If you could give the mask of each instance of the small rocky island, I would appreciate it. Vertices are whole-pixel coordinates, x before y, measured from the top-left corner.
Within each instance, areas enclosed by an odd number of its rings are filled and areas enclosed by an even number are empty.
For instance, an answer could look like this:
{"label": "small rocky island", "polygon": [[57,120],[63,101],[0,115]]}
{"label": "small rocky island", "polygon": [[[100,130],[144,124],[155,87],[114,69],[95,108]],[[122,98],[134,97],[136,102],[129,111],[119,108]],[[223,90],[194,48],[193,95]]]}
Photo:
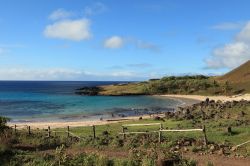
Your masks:
{"label": "small rocky island", "polygon": [[99,87],[84,87],[82,88],[76,89],[76,92],[75,93],[79,95],[94,96],[99,95],[99,93],[101,90],[101,88]]}

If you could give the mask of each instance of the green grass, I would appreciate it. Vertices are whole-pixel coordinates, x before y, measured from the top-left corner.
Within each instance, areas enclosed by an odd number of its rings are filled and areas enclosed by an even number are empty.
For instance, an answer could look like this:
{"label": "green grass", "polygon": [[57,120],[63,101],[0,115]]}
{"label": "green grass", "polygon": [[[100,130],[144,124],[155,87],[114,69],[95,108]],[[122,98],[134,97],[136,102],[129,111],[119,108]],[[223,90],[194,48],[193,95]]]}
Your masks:
{"label": "green grass", "polygon": [[[227,127],[230,121],[231,120],[222,120],[218,121],[215,121],[204,123],[206,126],[208,140],[212,142],[219,143],[223,143],[226,141],[234,145],[247,141],[250,137],[250,127],[246,126],[232,127],[232,129],[235,134],[229,135],[226,133]],[[165,122],[148,119],[149,120],[132,121],[103,125],[96,126],[96,137],[103,137],[103,131],[107,131],[112,138],[120,135],[118,133],[122,132],[122,124],[133,124],[154,123],[162,123],[164,129],[168,128],[169,129],[176,129],[180,128],[187,129],[197,128],[201,128],[202,125],[197,126],[193,126],[192,121],[185,120],[181,121],[173,120],[166,120]],[[203,132],[163,132],[163,136],[168,140],[176,141],[182,137],[199,138],[203,137]],[[70,128],[70,131],[78,136],[82,137],[86,137],[93,136],[92,126],[88,126],[86,127],[78,127]],[[134,127],[128,127],[128,131],[155,131],[159,130],[159,126],[138,126]],[[53,131],[67,131],[67,128],[59,128],[57,129],[53,129]],[[56,134],[58,135],[62,135],[66,136],[66,133]],[[152,135],[156,135],[159,133],[152,133]],[[223,126],[226,127],[219,127],[219,124]]]}
{"label": "green grass", "polygon": [[164,77],[160,79],[156,80],[151,80],[143,82],[123,84],[101,86],[98,95],[112,95],[116,96],[131,95],[145,95],[166,94],[185,94],[208,95],[231,95],[239,93],[239,90],[241,90],[240,86],[236,86],[235,84],[231,84],[231,82],[220,81],[222,80],[217,81],[217,77],[209,77],[199,75],[195,76],[190,76],[172,77],[174,76],[168,77]]}
{"label": "green grass", "polygon": [[[132,156],[139,156],[138,162],[140,166],[143,163],[150,163],[155,161],[155,156],[167,155],[171,150],[176,148],[181,140],[189,140],[186,138],[194,138],[195,142],[186,147],[191,152],[209,152],[211,143],[217,146],[230,145],[229,148],[249,140],[250,136],[250,126],[249,122],[250,116],[250,103],[242,101],[237,104],[232,108],[227,105],[221,110],[216,112],[212,104],[203,109],[204,113],[208,116],[212,113],[220,114],[222,118],[208,118],[203,120],[199,113],[201,112],[199,107],[191,112],[196,116],[192,120],[187,120],[182,116],[170,119],[163,118],[163,120],[146,119],[140,120],[133,120],[104,125],[98,125],[95,127],[96,131],[96,139],[93,139],[93,130],[92,126],[78,127],[71,127],[69,131],[80,137],[80,141],[72,137],[67,137],[67,128],[57,128],[51,130],[57,132],[56,137],[52,131],[51,138],[46,138],[47,131],[43,130],[32,130],[32,134],[28,135],[27,129],[19,130],[16,136],[10,133],[5,136],[0,137],[0,157],[4,156],[5,161],[10,159],[13,162],[18,161],[21,163],[30,163],[38,165],[44,165],[42,158],[46,158],[46,162],[52,164],[56,161],[60,161],[54,151],[58,147],[62,145],[66,145],[66,150],[78,151],[84,149],[94,149],[101,152],[96,154],[79,156],[75,154],[68,156],[68,162],[104,162],[123,163],[128,163],[136,160]],[[160,126],[143,126],[127,127],[126,131],[146,131],[149,133],[143,134],[136,134],[126,135],[125,139],[118,133],[122,132],[122,125],[127,124],[144,124],[147,123],[162,123],[163,129],[184,129],[201,128],[204,124],[206,127],[206,132],[209,143],[208,148],[204,147],[202,143],[204,137],[203,132],[163,132],[162,136],[163,138],[161,143],[158,142],[158,133],[153,131],[158,131]],[[237,154],[246,156],[250,156],[250,144],[246,144],[230,154]],[[114,153],[121,151],[127,153],[129,159],[125,161],[122,157],[118,159],[114,156],[108,159],[105,153],[110,151]],[[232,126],[232,134],[227,133],[227,126]],[[245,116],[238,117],[242,111],[246,112]],[[44,157],[43,151],[48,151]],[[229,114],[230,118],[225,117]],[[185,147],[181,147],[183,151]],[[237,123],[240,121],[244,123]],[[64,153],[60,156],[63,157]]]}

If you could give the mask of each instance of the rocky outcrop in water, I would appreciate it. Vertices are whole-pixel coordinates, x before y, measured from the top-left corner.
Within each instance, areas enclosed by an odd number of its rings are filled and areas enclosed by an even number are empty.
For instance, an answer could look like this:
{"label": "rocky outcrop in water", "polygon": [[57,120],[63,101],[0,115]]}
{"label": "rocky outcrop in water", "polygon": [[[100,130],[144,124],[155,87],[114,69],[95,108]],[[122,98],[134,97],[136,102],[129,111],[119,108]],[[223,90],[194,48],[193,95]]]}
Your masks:
{"label": "rocky outcrop in water", "polygon": [[101,88],[97,87],[85,87],[77,89],[76,88],[76,92],[75,93],[79,95],[94,96],[98,95],[101,90]]}

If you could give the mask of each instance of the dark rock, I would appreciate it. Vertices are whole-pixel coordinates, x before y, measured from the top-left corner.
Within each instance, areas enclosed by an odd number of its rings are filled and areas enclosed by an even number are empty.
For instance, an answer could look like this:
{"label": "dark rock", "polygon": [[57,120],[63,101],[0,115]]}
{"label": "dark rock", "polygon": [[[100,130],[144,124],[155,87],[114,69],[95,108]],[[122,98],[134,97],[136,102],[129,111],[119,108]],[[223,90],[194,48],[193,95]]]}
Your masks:
{"label": "dark rock", "polygon": [[81,95],[93,96],[98,95],[101,90],[101,88],[97,87],[85,87],[77,89],[76,88],[76,92],[74,93]]}

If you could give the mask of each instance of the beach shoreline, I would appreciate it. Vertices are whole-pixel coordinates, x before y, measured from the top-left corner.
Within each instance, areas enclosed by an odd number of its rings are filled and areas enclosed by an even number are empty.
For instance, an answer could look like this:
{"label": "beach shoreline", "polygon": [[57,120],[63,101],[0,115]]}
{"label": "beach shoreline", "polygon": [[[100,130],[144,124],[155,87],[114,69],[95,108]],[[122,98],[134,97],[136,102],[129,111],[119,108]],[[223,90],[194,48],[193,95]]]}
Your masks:
{"label": "beach shoreline", "polygon": [[[107,119],[100,120],[100,118],[95,118],[91,117],[82,119],[76,119],[69,121],[54,121],[50,120],[46,121],[41,121],[13,122],[8,122],[7,125],[13,128],[16,124],[18,129],[19,127],[20,129],[25,128],[29,126],[33,129],[37,129],[37,128],[41,129],[45,129],[49,126],[52,128],[64,128],[68,126],[73,127],[89,126],[98,125],[104,125],[114,123],[125,122],[123,121],[139,120],[139,118],[146,119],[153,118],[151,117],[158,116],[164,116],[164,113],[156,113],[151,115],[147,114],[141,115],[136,115],[123,117],[105,118]],[[180,104],[177,105],[173,108],[176,108],[180,106],[186,106],[194,104],[198,102],[199,102],[199,100],[193,99],[188,99],[180,97],[176,98],[177,97],[166,97],[166,99],[178,100]],[[164,96],[158,95],[154,95],[153,96],[158,97],[162,97]]]}
{"label": "beach shoreline", "polygon": [[189,100],[187,99],[199,101],[205,101],[208,97],[211,101],[212,100],[218,101],[219,100],[223,102],[232,101],[249,100],[250,100],[250,94],[243,94],[231,96],[210,96],[194,95],[180,95],[173,94],[169,95],[161,95],[159,96],[163,96],[174,99],[174,98],[177,99],[184,99]]}
{"label": "beach shoreline", "polygon": [[[54,122],[50,121],[39,122],[33,121],[35,122],[8,122],[7,125],[11,127],[12,127],[16,124],[18,129],[19,128],[25,128],[29,126],[34,129],[45,129],[49,126],[52,128],[64,128],[68,126],[73,127],[89,126],[98,125],[104,125],[113,123],[117,123],[127,121],[135,120],[135,121],[139,120],[140,116],[143,119],[148,119],[153,117],[154,116],[164,116],[164,114],[159,114],[155,113],[157,114],[147,115],[139,115],[124,117],[120,117],[102,120],[98,119],[85,120],[69,121],[58,121]],[[245,95],[231,96],[211,96],[191,95],[153,95],[155,96],[166,97],[166,99],[172,99],[181,101],[181,104],[180,104],[175,107],[182,106],[188,106],[197,103],[201,101],[205,101],[207,97],[211,100],[216,100],[214,101],[220,100],[223,102],[237,100],[235,101],[244,100],[250,100],[250,94],[243,94]]]}
{"label": "beach shoreline", "polygon": [[109,124],[122,122],[127,121],[135,120],[139,120],[139,118],[146,119],[152,118],[154,116],[165,116],[162,114],[153,114],[155,115],[151,115],[133,116],[121,118],[115,118],[103,120],[90,120],[78,121],[80,120],[74,121],[66,121],[50,122],[52,121],[44,122],[19,122],[17,123],[13,122],[9,122],[6,124],[10,127],[14,127],[15,125],[20,129],[27,128],[25,127],[29,126],[33,129],[47,129],[49,125],[52,128],[66,128],[67,126],[74,127],[80,127],[98,125],[105,125]]}

